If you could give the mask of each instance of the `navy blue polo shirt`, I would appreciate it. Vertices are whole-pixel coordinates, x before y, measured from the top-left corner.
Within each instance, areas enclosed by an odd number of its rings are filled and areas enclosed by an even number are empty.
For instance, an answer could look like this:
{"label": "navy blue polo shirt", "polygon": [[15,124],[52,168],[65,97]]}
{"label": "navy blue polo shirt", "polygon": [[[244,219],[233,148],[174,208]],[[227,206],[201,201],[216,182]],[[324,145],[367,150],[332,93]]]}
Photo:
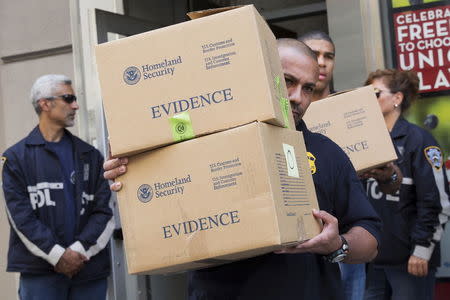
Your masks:
{"label": "navy blue polo shirt", "polygon": [[[321,256],[313,254],[277,254],[271,253],[264,255],[216,267],[190,272],[189,277],[189,299],[206,299],[210,300],[229,299],[316,299],[344,299],[338,264],[326,263]],[[303,121],[296,129],[303,132],[310,162],[311,169],[320,208],[339,218],[339,232],[344,233],[354,226],[362,226],[379,240],[381,223],[377,215],[369,203],[364,189],[349,159],[342,149],[328,138],[322,135],[310,132]]]}
{"label": "navy blue polo shirt", "polygon": [[64,197],[65,195],[64,204],[65,209],[64,238],[65,246],[67,247],[73,243],[75,239],[75,222],[76,218],[75,197],[75,178],[74,155],[72,141],[65,133],[59,142],[47,142],[48,147],[56,154],[60,162],[60,165],[64,180]]}

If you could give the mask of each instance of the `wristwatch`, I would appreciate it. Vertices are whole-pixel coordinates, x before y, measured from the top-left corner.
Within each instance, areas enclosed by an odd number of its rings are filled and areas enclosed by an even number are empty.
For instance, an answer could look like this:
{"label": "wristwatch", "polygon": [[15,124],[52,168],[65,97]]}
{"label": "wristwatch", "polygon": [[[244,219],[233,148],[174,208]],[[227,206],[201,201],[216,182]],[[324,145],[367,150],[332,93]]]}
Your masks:
{"label": "wristwatch", "polygon": [[390,176],[388,180],[380,182],[382,184],[392,184],[396,182],[398,178],[398,175],[395,170],[394,170],[393,174]]}
{"label": "wristwatch", "polygon": [[340,248],[333,252],[327,255],[323,256],[326,261],[331,263],[335,263],[343,261],[346,257],[349,251],[349,247],[348,243],[344,237],[341,234],[340,237],[342,241],[342,245]]}

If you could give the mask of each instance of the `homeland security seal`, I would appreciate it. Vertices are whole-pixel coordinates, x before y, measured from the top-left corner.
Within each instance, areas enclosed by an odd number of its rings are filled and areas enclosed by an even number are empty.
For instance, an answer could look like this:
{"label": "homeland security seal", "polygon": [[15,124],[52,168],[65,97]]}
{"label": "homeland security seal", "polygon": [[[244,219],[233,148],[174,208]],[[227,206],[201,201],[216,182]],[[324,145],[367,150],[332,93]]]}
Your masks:
{"label": "homeland security seal", "polygon": [[136,67],[135,66],[131,66],[124,70],[123,77],[124,81],[129,85],[133,85],[140,81],[140,77],[141,79],[141,74],[140,70]]}
{"label": "homeland security seal", "polygon": [[153,190],[151,186],[147,184],[143,184],[138,188],[137,193],[137,197],[141,202],[146,203],[150,201],[153,197]]}

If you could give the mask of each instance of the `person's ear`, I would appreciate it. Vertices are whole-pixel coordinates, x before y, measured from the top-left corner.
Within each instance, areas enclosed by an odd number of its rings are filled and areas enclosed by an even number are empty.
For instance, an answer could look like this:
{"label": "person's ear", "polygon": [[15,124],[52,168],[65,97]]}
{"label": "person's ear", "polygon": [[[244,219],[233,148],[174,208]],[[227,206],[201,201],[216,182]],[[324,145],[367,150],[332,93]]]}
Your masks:
{"label": "person's ear", "polygon": [[404,98],[404,94],[401,92],[396,92],[394,95],[394,104],[397,106],[395,107],[400,106],[401,106],[402,102]]}
{"label": "person's ear", "polygon": [[47,99],[43,98],[39,100],[38,104],[40,107],[42,112],[43,111],[49,111],[52,106],[51,101]]}

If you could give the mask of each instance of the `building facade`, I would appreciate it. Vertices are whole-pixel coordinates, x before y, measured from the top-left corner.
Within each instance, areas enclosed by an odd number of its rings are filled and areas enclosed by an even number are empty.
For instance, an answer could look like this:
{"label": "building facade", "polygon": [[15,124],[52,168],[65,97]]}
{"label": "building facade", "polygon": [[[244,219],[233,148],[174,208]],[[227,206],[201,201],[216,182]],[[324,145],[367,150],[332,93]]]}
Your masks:
{"label": "building facade", "polygon": [[[132,0],[50,0],[32,1],[18,0],[14,1],[0,0],[0,90],[0,152],[20,140],[36,125],[38,120],[29,99],[29,91],[34,80],[42,74],[53,73],[64,73],[73,79],[80,106],[75,127],[70,130],[107,154],[107,131],[104,120],[100,93],[95,64],[94,46],[100,43],[161,27],[185,21],[187,11],[234,5],[254,4],[271,26],[277,37],[295,37],[313,29],[327,31],[336,43],[336,62],[334,86],[336,90],[344,90],[361,86],[369,72],[379,68],[390,67],[393,63],[392,53],[386,49],[391,46],[387,34],[389,30],[387,1],[357,0],[328,0],[324,1],[304,0],[256,0],[252,1],[238,0],[178,0],[156,1]],[[109,299],[153,299],[178,299],[184,299],[186,281],[184,275],[168,276],[127,276],[120,234],[118,230],[112,241],[113,275],[110,280]],[[9,230],[4,205],[0,205],[0,285],[3,299],[17,299],[18,275],[5,272]],[[417,113],[419,122],[423,113],[420,108]],[[440,96],[447,100],[449,96]],[[448,134],[441,139],[449,138]]]}

